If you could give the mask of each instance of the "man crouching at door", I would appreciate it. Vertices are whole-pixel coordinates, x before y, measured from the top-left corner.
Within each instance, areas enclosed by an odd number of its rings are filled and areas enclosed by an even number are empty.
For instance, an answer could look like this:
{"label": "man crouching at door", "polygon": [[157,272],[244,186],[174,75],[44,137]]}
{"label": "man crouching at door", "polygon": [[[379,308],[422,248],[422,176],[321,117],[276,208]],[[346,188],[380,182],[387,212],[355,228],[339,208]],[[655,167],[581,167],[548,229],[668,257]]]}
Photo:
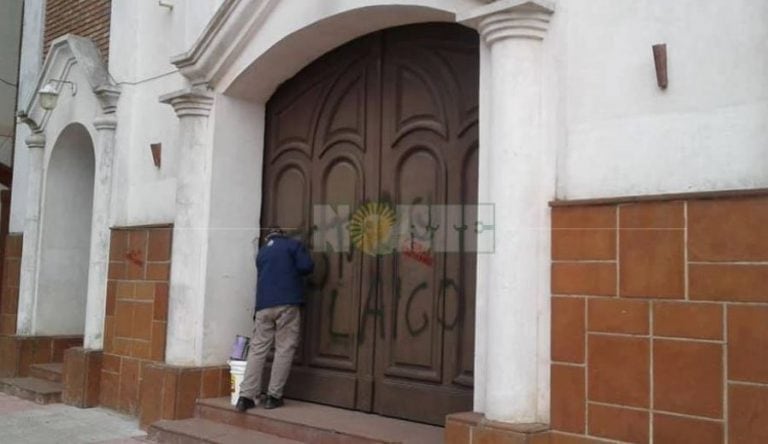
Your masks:
{"label": "man crouching at door", "polygon": [[277,228],[269,228],[266,236],[265,243],[259,250],[256,258],[257,278],[255,323],[248,354],[245,376],[240,388],[240,395],[235,409],[242,412],[254,407],[262,389],[262,375],[267,355],[274,340],[275,350],[267,395],[264,405],[265,409],[272,409],[283,405],[282,395],[284,386],[288,378],[293,358],[300,336],[300,307],[303,303],[304,295],[304,283],[302,278],[313,271],[314,264],[309,254],[300,241],[286,237],[284,232]]}

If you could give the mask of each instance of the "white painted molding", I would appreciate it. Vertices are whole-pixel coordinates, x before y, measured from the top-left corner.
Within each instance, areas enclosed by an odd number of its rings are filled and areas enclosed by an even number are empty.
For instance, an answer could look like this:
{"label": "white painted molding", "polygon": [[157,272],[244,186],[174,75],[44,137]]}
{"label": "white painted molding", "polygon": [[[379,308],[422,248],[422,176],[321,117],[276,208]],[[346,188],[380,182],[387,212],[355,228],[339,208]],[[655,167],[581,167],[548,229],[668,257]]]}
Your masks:
{"label": "white painted molding", "polygon": [[71,34],[67,34],[54,40],[36,82],[34,91],[24,111],[30,118],[39,123],[41,132],[45,129],[50,111],[43,110],[40,105],[37,92],[52,78],[66,80],[72,68],[76,64],[83,74],[105,113],[114,113],[120,93],[120,87],[113,81],[101,57],[98,49],[92,40]]}
{"label": "white painted molding", "polygon": [[208,116],[213,107],[214,99],[214,95],[207,91],[196,88],[189,88],[166,94],[160,97],[160,102],[171,105],[179,118],[187,116]]}
{"label": "white painted molding", "polygon": [[117,120],[114,115],[114,113],[110,114],[106,114],[96,118],[93,122],[94,127],[99,131],[104,130],[110,130],[114,131],[117,126]]}
{"label": "white painted molding", "polygon": [[25,143],[29,149],[36,148],[41,149],[45,147],[46,139],[45,134],[41,132],[33,132],[25,139]]}
{"label": "white painted molding", "polygon": [[171,61],[193,85],[199,85],[203,83],[214,85],[224,68],[228,66],[230,62],[247,40],[261,25],[273,7],[277,4],[277,0],[225,0],[208,24],[199,38],[189,50],[179,55],[172,57]]}
{"label": "white painted molding", "polygon": [[547,30],[550,19],[555,7],[554,3],[546,0],[498,0],[457,17],[457,21],[466,25],[474,27],[479,31],[483,39],[490,45],[497,41],[508,38],[524,38],[542,40]]}

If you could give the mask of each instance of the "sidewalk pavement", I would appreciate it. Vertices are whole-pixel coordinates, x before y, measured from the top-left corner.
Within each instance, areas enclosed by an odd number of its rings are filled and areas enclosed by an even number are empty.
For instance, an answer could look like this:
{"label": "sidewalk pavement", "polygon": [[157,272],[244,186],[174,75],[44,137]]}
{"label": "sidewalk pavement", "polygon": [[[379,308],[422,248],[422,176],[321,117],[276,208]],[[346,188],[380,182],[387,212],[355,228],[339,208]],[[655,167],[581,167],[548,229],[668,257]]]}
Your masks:
{"label": "sidewalk pavement", "polygon": [[91,443],[114,444],[146,444],[145,433],[140,430],[136,419],[107,409],[100,408],[82,409],[61,404],[40,405],[5,394],[0,393],[0,444],[44,444],[61,443],[68,444]]}

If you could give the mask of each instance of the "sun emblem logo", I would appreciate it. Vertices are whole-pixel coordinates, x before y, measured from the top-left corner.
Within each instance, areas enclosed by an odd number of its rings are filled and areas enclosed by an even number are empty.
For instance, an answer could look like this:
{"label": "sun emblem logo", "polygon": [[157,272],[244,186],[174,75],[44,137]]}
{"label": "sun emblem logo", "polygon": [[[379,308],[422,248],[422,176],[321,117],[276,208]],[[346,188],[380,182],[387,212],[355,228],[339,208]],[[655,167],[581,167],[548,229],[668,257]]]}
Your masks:
{"label": "sun emblem logo", "polygon": [[358,208],[351,216],[349,226],[350,237],[355,247],[367,254],[372,255],[380,255],[387,254],[392,252],[394,243],[393,238],[393,228],[396,222],[396,213],[390,204],[379,202],[369,202]]}

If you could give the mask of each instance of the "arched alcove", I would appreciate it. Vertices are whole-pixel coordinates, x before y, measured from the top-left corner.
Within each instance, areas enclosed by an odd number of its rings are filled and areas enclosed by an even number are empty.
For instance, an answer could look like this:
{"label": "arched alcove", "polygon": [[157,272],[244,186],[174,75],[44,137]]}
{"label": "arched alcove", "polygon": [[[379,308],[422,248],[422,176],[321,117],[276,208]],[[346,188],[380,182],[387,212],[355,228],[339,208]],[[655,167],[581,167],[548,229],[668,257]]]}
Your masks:
{"label": "arched alcove", "polygon": [[86,308],[95,164],[93,142],[86,128],[82,124],[74,123],[64,128],[54,144],[46,170],[45,189],[41,225],[40,261],[35,321],[37,334],[83,334]]}

